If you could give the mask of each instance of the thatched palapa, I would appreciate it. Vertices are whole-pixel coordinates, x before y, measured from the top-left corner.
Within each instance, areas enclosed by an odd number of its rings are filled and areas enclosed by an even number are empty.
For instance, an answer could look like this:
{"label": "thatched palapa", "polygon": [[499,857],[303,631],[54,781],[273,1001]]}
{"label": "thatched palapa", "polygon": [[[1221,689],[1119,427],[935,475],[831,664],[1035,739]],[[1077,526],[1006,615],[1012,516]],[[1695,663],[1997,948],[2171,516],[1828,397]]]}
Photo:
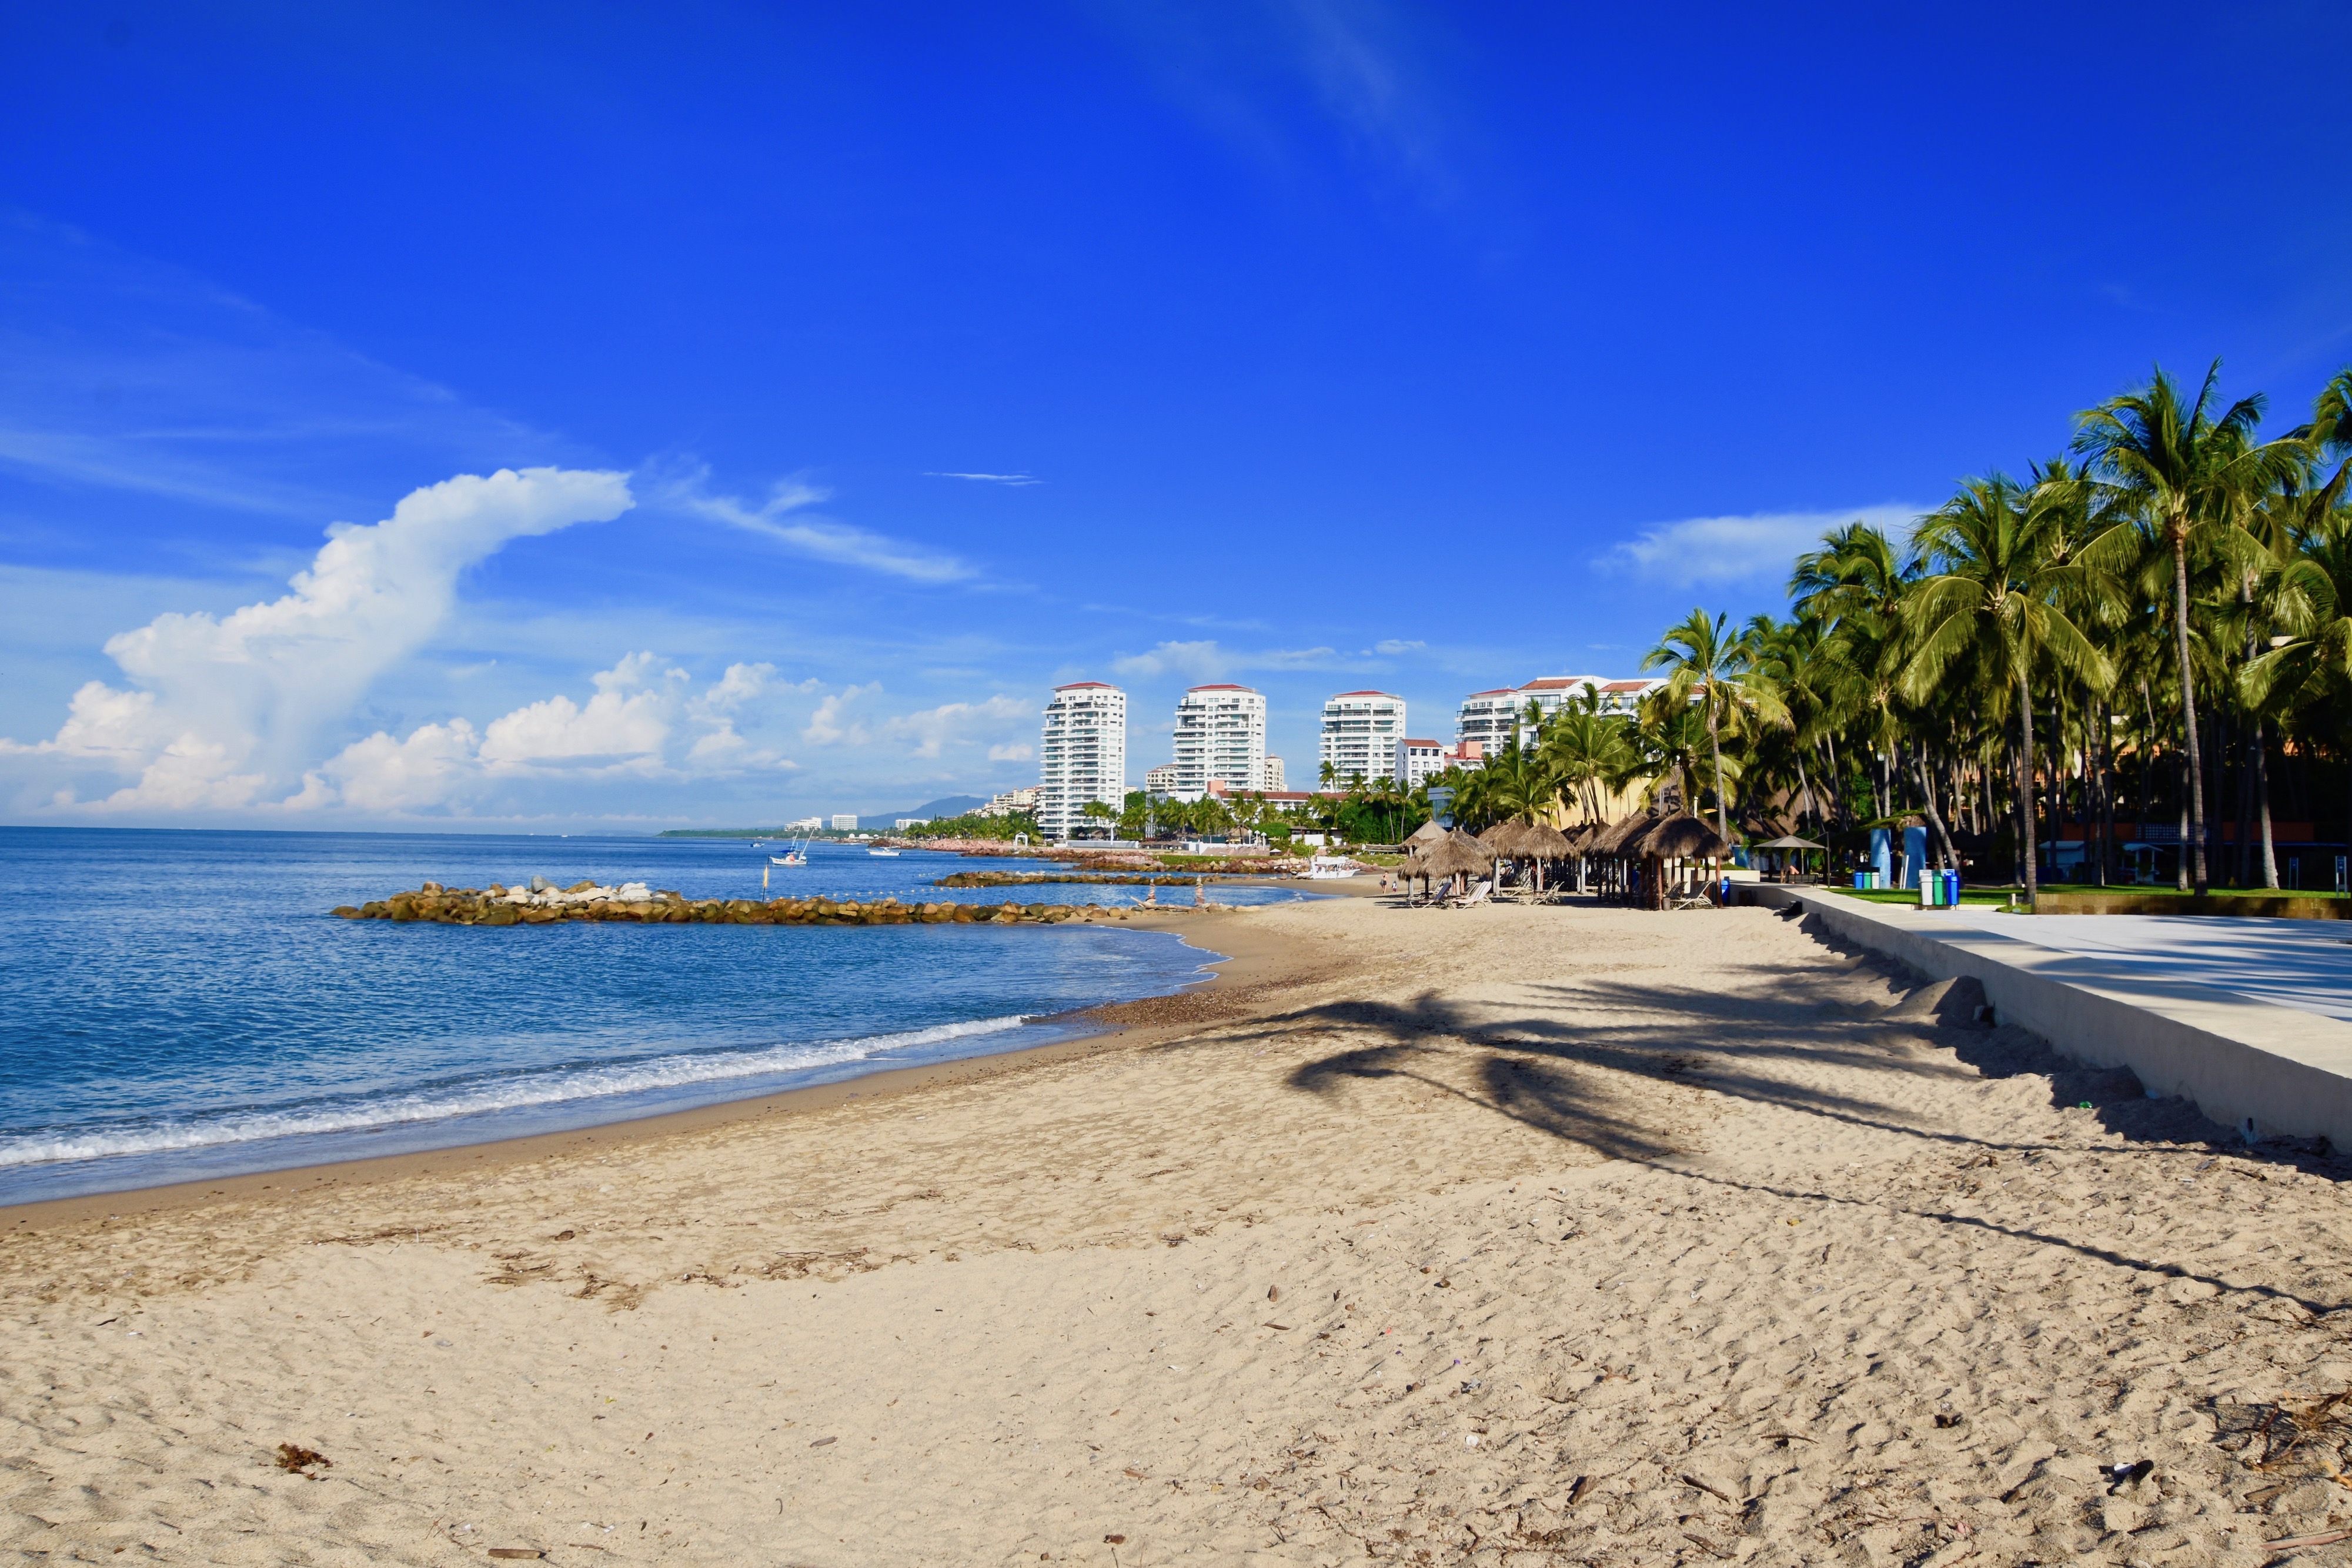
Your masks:
{"label": "thatched palapa", "polygon": [[1729,846],[1711,823],[1685,812],[1663,819],[1627,844],[1625,852],[1644,857],[1654,856],[1665,859],[1708,859],[1721,857]]}

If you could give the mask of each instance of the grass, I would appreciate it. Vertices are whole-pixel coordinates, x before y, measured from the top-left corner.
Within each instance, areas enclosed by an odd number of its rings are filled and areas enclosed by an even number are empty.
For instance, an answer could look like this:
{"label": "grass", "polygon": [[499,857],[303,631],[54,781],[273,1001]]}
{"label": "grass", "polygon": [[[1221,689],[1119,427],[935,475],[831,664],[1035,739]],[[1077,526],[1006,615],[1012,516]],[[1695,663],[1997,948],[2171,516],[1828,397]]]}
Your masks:
{"label": "grass", "polygon": [[[1918,893],[1913,889],[1887,890],[1854,890],[1849,887],[1832,887],[1826,890],[1842,895],[1874,903],[1909,906],[1918,906]],[[1966,888],[1961,889],[1961,904],[2006,906],[2013,890],[2003,888]]]}

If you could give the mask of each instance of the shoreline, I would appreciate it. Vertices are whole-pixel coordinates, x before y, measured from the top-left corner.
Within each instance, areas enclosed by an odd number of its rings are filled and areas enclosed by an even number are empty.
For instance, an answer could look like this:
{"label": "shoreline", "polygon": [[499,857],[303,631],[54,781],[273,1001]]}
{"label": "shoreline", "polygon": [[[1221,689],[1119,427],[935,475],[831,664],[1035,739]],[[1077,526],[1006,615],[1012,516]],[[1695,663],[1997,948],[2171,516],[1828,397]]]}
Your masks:
{"label": "shoreline", "polygon": [[181,1212],[212,1202],[256,1201],[267,1194],[282,1200],[318,1191],[379,1186],[425,1175],[499,1170],[566,1155],[604,1154],[776,1114],[803,1114],[862,1100],[883,1100],[1095,1054],[1118,1044],[1143,1046],[1213,1018],[1229,1017],[1246,994],[1303,970],[1299,943],[1261,929],[1230,926],[1213,946],[1196,941],[1199,916],[1181,906],[1170,912],[1123,921],[1123,930],[1171,933],[1202,955],[1206,977],[1178,990],[1033,1019],[1028,1022],[1098,1025],[1066,1040],[917,1066],[883,1068],[840,1080],[566,1130],[457,1144],[433,1149],[280,1166],[235,1176],[131,1186],[78,1196],[0,1202],[0,1228],[17,1235],[58,1224]]}

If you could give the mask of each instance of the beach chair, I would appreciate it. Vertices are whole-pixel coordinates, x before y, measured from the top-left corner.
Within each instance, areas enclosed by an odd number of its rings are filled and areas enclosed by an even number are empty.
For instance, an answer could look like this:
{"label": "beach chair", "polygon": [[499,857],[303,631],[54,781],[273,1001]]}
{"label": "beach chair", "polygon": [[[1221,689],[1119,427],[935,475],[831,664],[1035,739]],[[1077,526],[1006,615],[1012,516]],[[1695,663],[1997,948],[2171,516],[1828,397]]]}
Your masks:
{"label": "beach chair", "polygon": [[1494,884],[1491,880],[1481,880],[1470,893],[1457,899],[1448,901],[1448,908],[1465,908],[1474,907],[1487,901],[1492,894]]}

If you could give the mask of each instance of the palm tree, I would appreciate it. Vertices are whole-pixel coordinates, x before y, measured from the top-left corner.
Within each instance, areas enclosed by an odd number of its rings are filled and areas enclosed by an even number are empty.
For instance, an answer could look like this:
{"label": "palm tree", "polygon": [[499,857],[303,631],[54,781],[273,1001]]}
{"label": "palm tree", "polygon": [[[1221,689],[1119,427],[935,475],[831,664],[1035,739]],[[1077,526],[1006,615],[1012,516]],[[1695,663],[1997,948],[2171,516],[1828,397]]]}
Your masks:
{"label": "palm tree", "polygon": [[2179,389],[2158,366],[2146,388],[2116,397],[2079,415],[2075,448],[2129,500],[2140,507],[2170,555],[2172,608],[2185,746],[2189,765],[2194,855],[2194,888],[2200,895],[2208,890],[2204,789],[2190,631],[2189,557],[2191,546],[2236,521],[2261,495],[2304,474],[2310,448],[2293,437],[2263,444],[2254,438],[2266,403],[2260,395],[2243,398],[2214,414],[2221,361],[2214,361],[2194,402],[2184,402]]}
{"label": "palm tree", "polygon": [[1717,833],[1728,841],[1727,802],[1721,743],[1722,728],[1745,717],[1769,719],[1784,716],[1780,698],[1753,669],[1755,649],[1746,633],[1732,634],[1727,616],[1719,614],[1710,620],[1703,609],[1695,608],[1685,622],[1671,629],[1643,661],[1643,669],[1669,669],[1667,700],[1680,705],[1697,695],[1705,716],[1714,776]]}
{"label": "palm tree", "polygon": [[1587,686],[1580,699],[1563,705],[1544,733],[1538,750],[1558,788],[1572,791],[1588,820],[1598,822],[1602,817],[1602,791],[1613,792],[1633,777],[1639,766],[1639,756],[1628,738],[1625,720],[1600,713],[1598,691]]}
{"label": "palm tree", "polygon": [[2038,897],[2038,841],[2032,801],[2033,758],[2032,681],[2040,667],[2053,667],[2104,690],[2114,677],[2108,662],[2067,612],[2066,605],[2098,592],[2101,579],[2081,553],[2062,561],[2057,552],[2066,500],[2039,486],[2029,492],[1999,475],[1968,482],[1952,500],[1920,522],[1915,542],[1931,570],[1906,601],[1906,616],[1917,643],[1900,676],[1903,694],[1915,703],[1927,697],[1954,665],[1969,662],[1988,677],[2016,696],[2019,728],[2017,789],[2020,857],[2028,903]]}

